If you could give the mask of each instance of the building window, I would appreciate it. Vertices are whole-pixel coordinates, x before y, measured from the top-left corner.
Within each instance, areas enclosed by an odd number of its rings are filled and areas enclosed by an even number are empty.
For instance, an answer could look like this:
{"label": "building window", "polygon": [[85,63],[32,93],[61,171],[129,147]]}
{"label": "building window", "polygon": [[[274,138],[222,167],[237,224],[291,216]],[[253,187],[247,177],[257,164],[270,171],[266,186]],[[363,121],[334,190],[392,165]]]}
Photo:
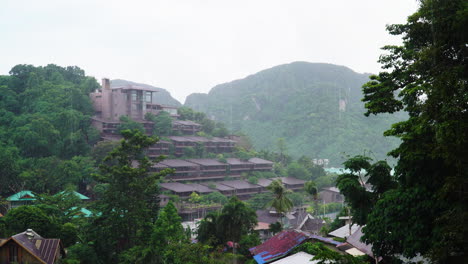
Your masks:
{"label": "building window", "polygon": [[137,101],[137,91],[133,91],[131,92],[132,100],[133,101]]}
{"label": "building window", "polygon": [[146,102],[151,103],[152,101],[152,92],[148,92],[147,90],[146,95]]}

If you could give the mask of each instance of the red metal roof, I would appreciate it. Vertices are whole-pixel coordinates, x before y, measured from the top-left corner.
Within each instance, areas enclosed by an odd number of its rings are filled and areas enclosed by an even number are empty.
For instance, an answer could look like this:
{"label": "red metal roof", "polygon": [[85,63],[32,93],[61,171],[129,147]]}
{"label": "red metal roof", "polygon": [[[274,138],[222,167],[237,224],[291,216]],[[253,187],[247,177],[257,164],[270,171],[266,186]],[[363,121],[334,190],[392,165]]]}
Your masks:
{"label": "red metal roof", "polygon": [[279,233],[262,244],[258,246],[248,249],[254,255],[254,259],[260,264],[267,263],[284,256],[308,238],[304,233],[293,230],[286,230]]}

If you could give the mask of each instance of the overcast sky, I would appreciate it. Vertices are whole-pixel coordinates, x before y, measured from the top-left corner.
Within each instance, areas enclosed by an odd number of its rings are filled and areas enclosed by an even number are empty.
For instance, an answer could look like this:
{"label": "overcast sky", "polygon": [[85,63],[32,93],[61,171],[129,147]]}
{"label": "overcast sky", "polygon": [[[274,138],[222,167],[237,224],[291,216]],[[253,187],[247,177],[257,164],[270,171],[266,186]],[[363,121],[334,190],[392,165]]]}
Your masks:
{"label": "overcast sky", "polygon": [[207,92],[215,85],[242,78],[267,68],[295,61],[324,62],[347,66],[355,71],[377,73],[380,68],[377,60],[383,45],[399,43],[399,39],[388,35],[385,29],[385,24],[404,23],[407,17],[417,9],[416,0],[250,0],[170,0],[166,1],[114,0],[110,1],[88,0],[2,0],[0,7],[0,74],[7,74],[14,65],[21,64],[45,65],[52,63],[62,66],[76,65],[99,80],[103,77],[124,79],[148,84],[167,89],[177,99],[183,103],[186,96],[195,92]]}

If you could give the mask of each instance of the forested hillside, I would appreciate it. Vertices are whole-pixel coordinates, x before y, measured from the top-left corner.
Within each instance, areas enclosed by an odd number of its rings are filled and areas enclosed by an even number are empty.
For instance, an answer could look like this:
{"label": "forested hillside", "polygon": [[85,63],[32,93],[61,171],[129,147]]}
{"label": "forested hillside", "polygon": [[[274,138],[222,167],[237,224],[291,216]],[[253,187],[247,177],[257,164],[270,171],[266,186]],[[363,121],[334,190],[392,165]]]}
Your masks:
{"label": "forested hillside", "polygon": [[85,72],[77,67],[62,67],[51,64],[44,67],[35,67],[31,65],[18,65],[12,68],[9,76],[0,76],[0,195],[11,193],[24,189],[30,189],[37,192],[56,192],[62,190],[67,184],[79,185],[89,179],[92,171],[93,163],[88,155],[92,146],[99,138],[99,133],[91,126],[90,117],[93,113],[92,105],[88,95],[92,91],[100,87],[94,78],[85,76]]}
{"label": "forested hillside", "polygon": [[368,74],[359,74],[346,67],[329,64],[299,62],[277,66],[260,72],[245,78],[216,86],[207,94],[192,94],[187,98],[185,105],[199,111],[207,113],[210,117],[223,122],[234,131],[242,131],[248,135],[257,149],[276,149],[277,138],[284,138],[289,153],[295,156],[305,155],[315,158],[329,158],[332,165],[339,165],[344,159],[344,155],[361,154],[365,151],[372,151],[377,158],[384,158],[387,152],[397,146],[397,141],[392,138],[386,138],[381,135],[394,123],[402,119],[402,114],[389,115],[384,118],[364,117],[364,105],[361,101],[362,95],[361,87],[368,79]]}
{"label": "forested hillside", "polygon": [[146,84],[138,83],[130,81],[119,79],[114,79],[116,80],[111,80],[111,87],[115,87],[129,85],[133,85],[151,89],[158,91],[155,96],[154,99],[157,104],[167,105],[172,106],[181,106],[181,103],[171,96],[171,94],[166,90],[162,88],[156,87]]}

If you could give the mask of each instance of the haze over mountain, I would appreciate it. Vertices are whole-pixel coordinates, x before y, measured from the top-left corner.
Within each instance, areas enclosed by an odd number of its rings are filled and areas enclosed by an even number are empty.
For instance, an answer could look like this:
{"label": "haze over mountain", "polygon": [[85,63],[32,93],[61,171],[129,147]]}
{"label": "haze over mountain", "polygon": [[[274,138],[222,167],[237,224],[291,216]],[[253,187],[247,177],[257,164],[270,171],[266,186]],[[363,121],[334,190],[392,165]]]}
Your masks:
{"label": "haze over mountain", "polygon": [[153,89],[159,92],[157,94],[154,98],[156,102],[156,103],[164,105],[175,106],[180,106],[182,105],[179,101],[172,97],[170,93],[166,90],[162,88],[156,87],[146,84],[138,83],[130,81],[119,79],[114,79],[116,80],[111,80],[111,87],[115,87],[129,85],[141,86],[141,87]]}
{"label": "haze over mountain", "polygon": [[242,131],[248,135],[257,149],[266,149],[275,150],[278,138],[285,138],[289,154],[296,156],[305,155],[315,158],[329,158],[332,165],[340,165],[345,155],[356,155],[371,151],[371,156],[381,159],[386,158],[386,153],[397,146],[398,141],[393,138],[387,138],[382,135],[392,124],[403,119],[404,113],[366,117],[362,114],[365,112],[362,96],[361,86],[368,81],[369,74],[359,74],[346,67],[321,63],[296,62],[267,69],[242,79],[214,86],[208,94],[192,94],[186,98],[185,106],[204,112],[214,119],[223,122],[234,131]]}

